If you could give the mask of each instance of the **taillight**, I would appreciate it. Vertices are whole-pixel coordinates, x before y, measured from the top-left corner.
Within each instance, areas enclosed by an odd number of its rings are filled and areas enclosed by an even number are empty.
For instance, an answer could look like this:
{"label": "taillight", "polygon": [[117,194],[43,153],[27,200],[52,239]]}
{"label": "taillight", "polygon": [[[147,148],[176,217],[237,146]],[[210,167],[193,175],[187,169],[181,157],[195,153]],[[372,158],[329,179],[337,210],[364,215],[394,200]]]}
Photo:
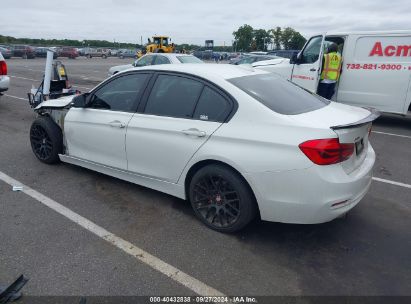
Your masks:
{"label": "taillight", "polygon": [[5,61],[0,61],[0,75],[7,75],[7,65]]}
{"label": "taillight", "polygon": [[355,147],[353,143],[345,144],[341,144],[338,138],[333,138],[331,139],[319,139],[307,141],[299,145],[299,147],[304,154],[314,163],[318,165],[329,165],[338,163],[347,160],[354,152]]}

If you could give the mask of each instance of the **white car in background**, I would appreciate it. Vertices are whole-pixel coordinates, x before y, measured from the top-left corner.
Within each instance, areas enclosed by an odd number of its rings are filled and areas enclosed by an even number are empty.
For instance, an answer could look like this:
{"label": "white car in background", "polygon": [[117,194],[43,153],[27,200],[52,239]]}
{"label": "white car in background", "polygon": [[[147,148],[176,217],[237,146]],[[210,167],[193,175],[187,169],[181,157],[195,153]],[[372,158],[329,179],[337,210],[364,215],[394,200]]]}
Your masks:
{"label": "white car in background", "polygon": [[261,66],[265,67],[270,66],[283,65],[289,63],[289,59],[285,58],[278,57],[278,58],[266,60],[258,61],[251,64],[254,68],[257,68]]}
{"label": "white car in background", "polygon": [[7,65],[2,54],[0,52],[0,96],[1,96],[3,92],[7,91],[9,87],[10,79],[7,75]]}
{"label": "white car in background", "polygon": [[109,69],[108,75],[111,76],[125,70],[136,67],[141,67],[153,65],[171,64],[192,63],[205,63],[193,55],[174,53],[151,53],[143,56],[131,64],[115,66]]}
{"label": "white car in background", "polygon": [[107,79],[90,92],[76,97],[67,97],[43,102],[35,110],[39,115],[31,126],[30,137],[33,152],[40,161],[47,163],[61,161],[77,165],[166,193],[190,201],[197,217],[210,228],[223,232],[230,232],[240,230],[259,214],[263,220],[291,223],[313,224],[330,221],[348,212],[365,196],[371,184],[375,153],[369,142],[372,121],[379,115],[371,110],[335,103],[310,93],[277,75],[253,68],[221,64],[174,64],[136,68],[119,73]]}

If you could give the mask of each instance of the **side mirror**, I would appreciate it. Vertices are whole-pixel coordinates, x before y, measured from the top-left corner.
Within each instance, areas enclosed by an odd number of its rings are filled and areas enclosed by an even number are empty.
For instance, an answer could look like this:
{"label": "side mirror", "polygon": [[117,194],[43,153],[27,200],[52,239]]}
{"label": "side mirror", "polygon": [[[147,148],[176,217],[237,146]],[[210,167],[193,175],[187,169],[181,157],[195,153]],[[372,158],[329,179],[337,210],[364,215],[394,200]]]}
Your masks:
{"label": "side mirror", "polygon": [[298,54],[297,53],[293,53],[290,59],[290,64],[298,64],[299,62]]}
{"label": "side mirror", "polygon": [[89,93],[83,93],[85,94],[78,95],[75,97],[74,97],[72,101],[71,106],[77,108],[82,108],[86,107],[88,99]]}

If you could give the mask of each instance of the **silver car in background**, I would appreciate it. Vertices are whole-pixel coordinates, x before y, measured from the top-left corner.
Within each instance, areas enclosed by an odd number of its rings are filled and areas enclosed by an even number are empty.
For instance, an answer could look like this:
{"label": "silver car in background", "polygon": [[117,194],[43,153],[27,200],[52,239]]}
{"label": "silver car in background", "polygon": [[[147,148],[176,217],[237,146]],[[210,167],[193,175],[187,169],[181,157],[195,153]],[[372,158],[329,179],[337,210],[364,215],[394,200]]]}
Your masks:
{"label": "silver car in background", "polygon": [[203,61],[192,55],[173,53],[168,54],[168,53],[157,54],[151,53],[153,54],[147,54],[142,57],[131,64],[115,66],[110,68],[108,73],[109,77],[121,71],[136,67],[141,67],[153,65],[170,64],[193,63],[204,63]]}

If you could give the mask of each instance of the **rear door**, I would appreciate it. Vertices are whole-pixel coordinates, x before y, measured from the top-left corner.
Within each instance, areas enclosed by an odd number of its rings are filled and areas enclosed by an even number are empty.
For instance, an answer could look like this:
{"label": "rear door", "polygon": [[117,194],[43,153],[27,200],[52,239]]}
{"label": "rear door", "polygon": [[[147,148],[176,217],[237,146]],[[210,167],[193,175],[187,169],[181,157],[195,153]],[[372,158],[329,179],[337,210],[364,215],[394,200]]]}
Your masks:
{"label": "rear door", "polygon": [[128,164],[128,170],[141,175],[169,182],[176,183],[187,163],[194,154],[223,122],[232,110],[233,102],[215,87],[198,79],[174,73],[160,73],[153,82],[151,92],[147,94],[146,101],[139,110],[132,118],[127,129],[126,143]]}
{"label": "rear door", "polygon": [[298,59],[298,63],[294,64],[291,79],[293,82],[303,87],[312,92],[316,93],[319,81],[321,71],[321,67],[323,54],[323,50],[324,36],[320,35],[311,38],[306,44],[304,48],[300,54]]}
{"label": "rear door", "polygon": [[124,170],[127,170],[127,163],[125,145],[126,127],[136,110],[139,100],[151,74],[145,73],[130,73],[112,79],[94,91],[90,97],[90,103],[87,108],[71,108],[65,118],[65,134],[67,142],[68,155],[74,157],[100,164]]}

